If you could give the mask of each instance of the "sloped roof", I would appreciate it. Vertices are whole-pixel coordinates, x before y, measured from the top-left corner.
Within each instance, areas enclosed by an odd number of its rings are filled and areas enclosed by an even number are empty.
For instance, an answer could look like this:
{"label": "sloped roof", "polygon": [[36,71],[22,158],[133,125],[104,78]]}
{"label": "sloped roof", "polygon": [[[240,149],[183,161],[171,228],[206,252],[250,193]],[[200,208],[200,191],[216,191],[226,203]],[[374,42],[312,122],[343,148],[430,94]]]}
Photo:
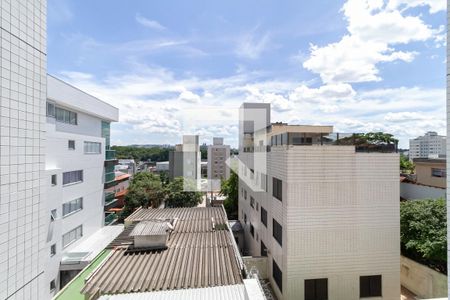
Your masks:
{"label": "sloped roof", "polygon": [[161,220],[153,220],[149,221],[142,221],[137,224],[134,228],[130,234],[130,236],[134,236],[155,235],[161,235],[167,233],[167,232],[170,228],[167,221]]}

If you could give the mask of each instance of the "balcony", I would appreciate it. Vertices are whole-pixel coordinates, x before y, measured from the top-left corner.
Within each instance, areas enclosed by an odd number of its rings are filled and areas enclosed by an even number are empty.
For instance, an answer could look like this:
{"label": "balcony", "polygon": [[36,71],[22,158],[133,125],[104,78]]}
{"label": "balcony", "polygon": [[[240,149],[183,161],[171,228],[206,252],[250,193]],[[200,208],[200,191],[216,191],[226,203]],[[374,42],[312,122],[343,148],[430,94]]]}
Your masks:
{"label": "balcony", "polygon": [[114,213],[107,213],[105,216],[104,224],[105,226],[113,224],[117,219],[117,215]]}
{"label": "balcony", "polygon": [[107,189],[116,185],[115,177],[115,173],[114,171],[112,172],[107,172],[105,173],[104,188]]}
{"label": "balcony", "polygon": [[105,194],[104,206],[104,210],[106,211],[112,208],[115,208],[117,204],[118,200],[117,198],[116,200],[115,193],[113,192],[109,192]]}

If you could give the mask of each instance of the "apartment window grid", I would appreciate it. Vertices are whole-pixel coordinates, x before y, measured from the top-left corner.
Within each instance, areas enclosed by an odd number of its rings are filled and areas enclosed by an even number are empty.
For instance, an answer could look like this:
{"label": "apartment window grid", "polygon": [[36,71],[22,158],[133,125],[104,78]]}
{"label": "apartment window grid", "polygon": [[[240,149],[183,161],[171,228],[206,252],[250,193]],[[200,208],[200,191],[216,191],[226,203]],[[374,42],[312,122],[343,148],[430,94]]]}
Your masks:
{"label": "apartment window grid", "polygon": [[281,247],[282,245],[282,227],[274,218],[273,220],[273,236],[277,242],[278,242]]}
{"label": "apartment window grid", "polygon": [[382,276],[380,275],[374,275],[372,276],[361,276],[360,279],[360,298],[377,297],[381,297],[382,295]]}
{"label": "apartment window grid", "polygon": [[326,278],[322,278],[320,279],[311,279],[305,280],[304,284],[304,288],[305,300],[328,300],[328,279]]}
{"label": "apartment window grid", "polygon": [[75,170],[77,171],[73,171],[65,172],[63,174],[63,185],[65,185],[82,182],[83,180],[83,170]]}
{"label": "apartment window grid", "polygon": [[83,198],[81,197],[70,201],[63,204],[63,217],[74,213],[78,211],[82,210],[83,206]]}
{"label": "apartment window grid", "polygon": [[83,232],[82,225],[79,225],[79,226],[75,228],[63,235],[62,240],[62,247],[65,248],[69,245],[75,241],[79,239],[83,236]]}
{"label": "apartment window grid", "polygon": [[264,208],[264,207],[261,206],[261,222],[267,229],[267,212]]}
{"label": "apartment window grid", "polygon": [[281,293],[282,291],[282,272],[280,268],[277,263],[276,263],[274,259],[272,259],[273,263],[272,270],[272,275],[274,280],[278,287],[280,291]]}
{"label": "apartment window grid", "polygon": [[93,142],[85,141],[84,144],[84,153],[87,154],[100,154],[101,152],[101,143],[99,142]]}
{"label": "apartment window grid", "polygon": [[273,178],[273,182],[272,191],[273,197],[274,197],[279,200],[282,201],[282,182],[281,180],[274,177]]}

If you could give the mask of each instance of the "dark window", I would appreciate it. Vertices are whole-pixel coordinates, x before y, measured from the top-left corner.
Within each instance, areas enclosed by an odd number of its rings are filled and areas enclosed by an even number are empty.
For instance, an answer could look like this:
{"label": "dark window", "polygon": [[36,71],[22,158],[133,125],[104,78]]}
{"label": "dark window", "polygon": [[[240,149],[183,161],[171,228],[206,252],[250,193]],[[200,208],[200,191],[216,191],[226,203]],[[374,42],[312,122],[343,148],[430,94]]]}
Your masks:
{"label": "dark window", "polygon": [[50,291],[52,291],[56,289],[56,285],[55,280],[52,280],[50,283]]}
{"label": "dark window", "polygon": [[244,199],[247,200],[247,192],[248,191],[244,190]]}
{"label": "dark window", "polygon": [[69,140],[68,143],[68,149],[71,150],[75,150],[75,141],[73,140]]}
{"label": "dark window", "polygon": [[57,185],[57,176],[58,175],[54,174],[52,175],[51,176],[51,185],[53,186]]}
{"label": "dark window", "polygon": [[272,185],[273,193],[273,197],[274,197],[279,200],[282,201],[282,181],[274,177],[273,178],[273,187]]}
{"label": "dark window", "polygon": [[253,197],[250,197],[250,205],[253,209],[255,206],[255,201]]}
{"label": "dark window", "polygon": [[248,215],[244,214],[244,223],[247,224],[247,216]]}
{"label": "dark window", "polygon": [[278,265],[276,263],[274,259],[273,261],[273,276],[274,280],[276,283],[280,291],[282,292],[282,272]]}
{"label": "dark window", "polygon": [[261,254],[259,255],[263,256],[267,256],[267,248],[265,244],[263,242],[261,238]]}
{"label": "dark window", "polygon": [[267,212],[261,205],[261,221],[264,225],[265,226],[267,227]]}
{"label": "dark window", "polygon": [[83,180],[83,170],[79,170],[75,171],[65,172],[63,174],[63,185],[80,182],[84,181]]}
{"label": "dark window", "polygon": [[432,177],[441,177],[445,178],[446,176],[446,169],[432,168]]}
{"label": "dark window", "polygon": [[254,236],[254,227],[250,222],[250,232],[252,236],[253,238]]}
{"label": "dark window", "polygon": [[282,227],[274,218],[273,220],[273,236],[277,242],[278,242],[281,247],[282,245]]}
{"label": "dark window", "polygon": [[323,278],[321,279],[317,279],[305,280],[305,295],[304,299],[307,300],[327,300],[328,298],[328,280],[327,278]]}
{"label": "dark window", "polygon": [[55,105],[53,103],[47,102],[47,116],[49,117],[53,117],[54,119],[55,115]]}
{"label": "dark window", "polygon": [[54,245],[51,245],[50,252],[50,256],[54,256],[56,253],[56,244],[52,244]]}
{"label": "dark window", "polygon": [[360,279],[360,298],[369,297],[381,297],[382,295],[382,276],[380,275],[376,275],[374,276],[361,276]]}

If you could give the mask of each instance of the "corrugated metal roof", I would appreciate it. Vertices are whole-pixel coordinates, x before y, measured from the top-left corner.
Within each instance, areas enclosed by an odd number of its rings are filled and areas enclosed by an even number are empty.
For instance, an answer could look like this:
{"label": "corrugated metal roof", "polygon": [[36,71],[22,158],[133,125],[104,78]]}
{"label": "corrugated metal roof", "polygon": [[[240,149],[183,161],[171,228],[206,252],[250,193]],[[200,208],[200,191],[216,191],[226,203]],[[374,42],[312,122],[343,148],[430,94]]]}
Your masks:
{"label": "corrugated metal roof", "polygon": [[246,300],[246,292],[243,284],[237,284],[239,285],[234,285],[214,287],[193,289],[175,290],[154,292],[121,294],[117,295],[105,295],[100,297],[99,300],[176,300],[180,299],[191,300]]}
{"label": "corrugated metal roof", "polygon": [[131,230],[130,236],[136,236],[157,235],[162,235],[167,233],[167,232],[170,228],[167,221],[163,220],[152,220],[150,221],[142,221],[137,224],[136,225],[132,231]]}
{"label": "corrugated metal roof", "polygon": [[100,294],[111,294],[196,288],[241,284],[243,282],[240,265],[238,261],[239,256],[233,243],[233,238],[227,226],[214,227],[214,224],[226,224],[227,220],[224,210],[219,207],[214,208],[185,208],[163,209],[142,209],[137,211],[130,217],[134,221],[177,218],[174,228],[167,242],[167,249],[162,250],[133,251],[123,246],[132,241],[130,234],[136,224],[129,225],[126,229],[110,247],[121,246],[115,249],[108,259],[87,281],[82,291],[90,295],[100,292]]}

